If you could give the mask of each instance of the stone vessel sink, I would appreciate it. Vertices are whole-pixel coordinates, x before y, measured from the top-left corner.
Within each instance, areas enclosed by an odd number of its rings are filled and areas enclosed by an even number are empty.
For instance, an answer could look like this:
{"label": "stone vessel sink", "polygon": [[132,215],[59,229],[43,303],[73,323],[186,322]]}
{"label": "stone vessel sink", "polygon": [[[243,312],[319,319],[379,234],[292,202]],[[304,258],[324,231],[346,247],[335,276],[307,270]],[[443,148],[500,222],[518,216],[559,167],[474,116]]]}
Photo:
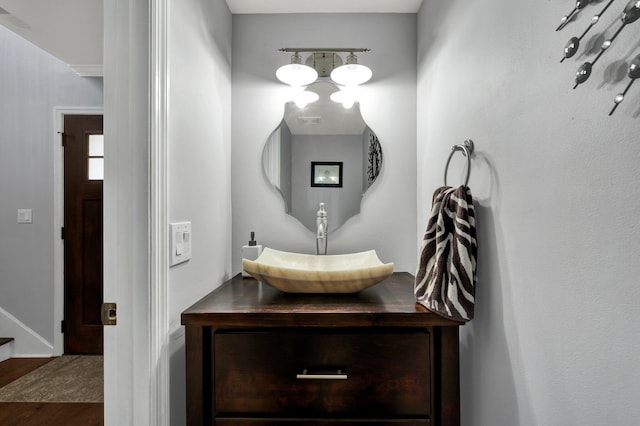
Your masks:
{"label": "stone vessel sink", "polygon": [[354,293],[379,283],[393,273],[394,263],[383,264],[374,250],[356,253],[336,255],[310,255],[287,252],[265,248],[260,256],[254,261],[246,259],[242,260],[244,270],[259,281],[265,282],[284,292],[295,293]]}

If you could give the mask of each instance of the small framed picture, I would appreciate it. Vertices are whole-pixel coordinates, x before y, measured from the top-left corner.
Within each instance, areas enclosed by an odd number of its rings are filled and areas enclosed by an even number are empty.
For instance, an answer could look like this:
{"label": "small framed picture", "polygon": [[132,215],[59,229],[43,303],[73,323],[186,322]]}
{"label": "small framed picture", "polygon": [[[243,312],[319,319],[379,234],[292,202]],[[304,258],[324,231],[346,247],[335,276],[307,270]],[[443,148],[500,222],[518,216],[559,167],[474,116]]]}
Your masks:
{"label": "small framed picture", "polygon": [[342,179],[343,171],[342,173],[343,162],[311,162],[311,187],[342,187]]}

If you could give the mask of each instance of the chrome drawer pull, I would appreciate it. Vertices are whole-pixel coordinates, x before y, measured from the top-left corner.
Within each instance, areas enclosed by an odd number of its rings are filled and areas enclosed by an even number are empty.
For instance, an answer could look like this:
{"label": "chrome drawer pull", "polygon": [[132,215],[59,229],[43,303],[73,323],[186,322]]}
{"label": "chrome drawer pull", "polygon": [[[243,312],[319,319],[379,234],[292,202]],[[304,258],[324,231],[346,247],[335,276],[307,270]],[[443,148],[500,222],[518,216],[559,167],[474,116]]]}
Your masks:
{"label": "chrome drawer pull", "polygon": [[309,379],[332,380],[347,380],[348,378],[347,374],[343,374],[341,369],[335,370],[335,373],[331,372],[327,372],[317,373],[311,372],[307,369],[303,369],[303,372],[296,375],[296,379]]}

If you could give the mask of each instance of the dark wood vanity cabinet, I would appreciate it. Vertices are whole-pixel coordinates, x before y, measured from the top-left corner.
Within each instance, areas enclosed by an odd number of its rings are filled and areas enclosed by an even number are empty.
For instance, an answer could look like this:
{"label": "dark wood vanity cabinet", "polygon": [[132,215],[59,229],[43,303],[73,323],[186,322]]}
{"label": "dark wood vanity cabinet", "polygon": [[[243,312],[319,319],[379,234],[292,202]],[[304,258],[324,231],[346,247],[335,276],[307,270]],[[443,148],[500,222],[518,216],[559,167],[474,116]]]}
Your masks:
{"label": "dark wood vanity cabinet", "polygon": [[182,323],[186,328],[187,405],[188,425],[245,425],[306,424],[379,425],[383,424],[449,426],[460,425],[458,322],[449,321],[427,311],[415,303],[413,292],[413,276],[407,273],[396,273],[381,283],[355,294],[286,294],[251,278],[234,277],[182,313]]}

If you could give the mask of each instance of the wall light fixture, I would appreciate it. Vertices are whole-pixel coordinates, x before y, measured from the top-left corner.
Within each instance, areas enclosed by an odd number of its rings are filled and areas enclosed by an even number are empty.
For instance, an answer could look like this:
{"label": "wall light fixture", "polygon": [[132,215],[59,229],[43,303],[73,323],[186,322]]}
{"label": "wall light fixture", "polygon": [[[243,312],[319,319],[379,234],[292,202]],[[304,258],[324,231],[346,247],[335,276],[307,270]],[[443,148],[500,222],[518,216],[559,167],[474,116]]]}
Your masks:
{"label": "wall light fixture", "polygon": [[334,69],[333,70],[330,75],[332,80],[338,84],[346,86],[356,86],[364,83],[370,80],[372,76],[372,72],[370,68],[360,64],[358,64],[356,55],[352,51],[347,57],[345,64]]}
{"label": "wall light fixture", "polygon": [[[370,68],[358,63],[355,53],[370,52],[369,48],[282,48],[278,51],[293,53],[291,57],[291,63],[278,68],[276,75],[279,80],[294,87],[305,86],[314,82],[320,77],[329,77],[337,84],[350,87],[359,85],[369,81],[373,74]],[[338,53],[348,53],[345,63]],[[309,53],[303,64],[301,53]]]}
{"label": "wall light fixture", "polygon": [[282,82],[294,87],[305,86],[317,80],[318,74],[316,70],[312,67],[302,63],[302,56],[296,51],[291,57],[291,63],[280,67],[276,72],[276,77]]}

